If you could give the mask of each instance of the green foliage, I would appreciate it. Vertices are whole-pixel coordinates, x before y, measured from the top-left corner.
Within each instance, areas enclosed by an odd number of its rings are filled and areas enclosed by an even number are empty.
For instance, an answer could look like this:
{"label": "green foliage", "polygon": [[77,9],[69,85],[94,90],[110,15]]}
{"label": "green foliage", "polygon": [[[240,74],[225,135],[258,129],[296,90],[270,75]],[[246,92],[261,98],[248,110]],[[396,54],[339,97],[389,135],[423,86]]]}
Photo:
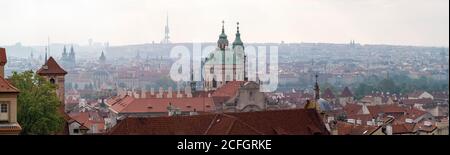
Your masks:
{"label": "green foliage", "polygon": [[355,99],[360,100],[358,99],[362,99],[365,95],[369,94],[376,89],[372,86],[368,85],[364,83],[360,83],[357,88],[353,90],[356,90],[354,91]]}
{"label": "green foliage", "polygon": [[170,77],[166,76],[162,77],[158,80],[159,81],[155,83],[159,84],[157,85],[162,87],[164,88],[173,87],[174,89],[177,85],[176,82],[173,81]]}
{"label": "green foliage", "polygon": [[26,71],[21,73],[14,72],[10,79],[13,85],[19,89],[20,93],[18,97],[18,121],[22,128],[22,134],[31,135],[45,135],[58,133],[62,129],[63,125],[63,120],[62,116],[58,113],[59,100],[55,92],[56,86],[47,81],[42,77],[36,74],[31,71]]}

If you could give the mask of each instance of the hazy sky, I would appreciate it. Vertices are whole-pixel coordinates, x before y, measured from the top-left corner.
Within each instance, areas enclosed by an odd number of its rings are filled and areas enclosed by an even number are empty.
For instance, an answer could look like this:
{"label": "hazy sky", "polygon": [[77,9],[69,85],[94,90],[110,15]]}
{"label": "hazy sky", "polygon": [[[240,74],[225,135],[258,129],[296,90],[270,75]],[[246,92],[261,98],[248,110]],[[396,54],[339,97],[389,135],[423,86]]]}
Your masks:
{"label": "hazy sky", "polygon": [[346,43],[353,39],[364,44],[386,44],[409,45],[444,46],[449,47],[449,0],[443,0],[0,0],[0,45],[9,45],[18,42],[27,45],[38,45],[46,43],[49,35],[52,42],[87,44],[89,37],[99,42],[109,41],[111,45],[134,44],[149,43],[153,41],[158,43],[163,37],[166,13],[169,13],[170,36],[173,42],[184,42],[199,41],[216,42],[221,30],[221,21],[225,20],[226,32],[232,42],[236,29],[236,22],[240,21],[242,38],[244,42],[305,42],[317,42]]}

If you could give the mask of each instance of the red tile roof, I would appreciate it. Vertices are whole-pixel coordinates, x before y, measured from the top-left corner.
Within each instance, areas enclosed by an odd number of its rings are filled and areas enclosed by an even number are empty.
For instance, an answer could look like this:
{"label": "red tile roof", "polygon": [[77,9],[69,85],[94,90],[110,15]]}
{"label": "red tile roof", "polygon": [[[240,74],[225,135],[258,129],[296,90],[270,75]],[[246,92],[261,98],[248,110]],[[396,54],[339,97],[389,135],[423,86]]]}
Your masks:
{"label": "red tile roof", "polygon": [[211,114],[191,116],[159,117],[144,117],[146,118],[129,117],[123,120],[113,127],[109,133],[115,135],[273,135],[282,134],[303,135],[322,134],[327,135],[329,134],[320,117],[315,110],[296,109],[294,110],[260,111],[260,112],[233,113],[219,114]]}
{"label": "red tile roof", "polygon": [[212,98],[205,97],[185,98],[134,98],[130,96],[126,96],[122,98],[115,97],[110,99],[105,102],[110,105],[113,110],[119,113],[159,113],[168,112],[167,108],[170,104],[176,108],[180,108],[181,112],[201,111],[205,112],[214,111],[214,103]]}
{"label": "red tile roof", "polygon": [[362,106],[357,104],[345,104],[347,105],[343,108],[347,115],[353,115],[360,114],[362,111]]}
{"label": "red tile roof", "polygon": [[8,81],[2,77],[0,75],[0,92],[13,93],[19,93],[19,90],[15,87]]}
{"label": "red tile roof", "polygon": [[39,75],[54,74],[62,74],[64,75],[68,73],[64,70],[64,69],[59,66],[57,62],[52,58],[54,57],[50,57],[46,62],[37,72]]}
{"label": "red tile roof", "polygon": [[376,116],[381,113],[388,114],[398,114],[398,116],[396,115],[397,117],[401,115],[404,115],[406,111],[406,109],[396,104],[391,104],[393,105],[383,105],[367,106],[368,109],[371,115]]}
{"label": "red tile roof", "polygon": [[412,124],[405,123],[403,124],[396,124],[392,125],[392,128],[393,134],[410,134],[415,133],[415,124],[411,123]]}
{"label": "red tile roof", "polygon": [[339,120],[336,125],[338,135],[369,135],[371,134],[381,127],[382,126],[375,126],[359,125],[355,125],[343,122],[339,122]]}
{"label": "red tile roof", "polygon": [[104,119],[97,113],[92,111],[90,112],[74,113],[69,115],[72,119],[76,121],[85,128],[92,129],[92,128],[95,124],[98,131],[99,130],[101,133],[104,129],[105,127],[105,123]]}

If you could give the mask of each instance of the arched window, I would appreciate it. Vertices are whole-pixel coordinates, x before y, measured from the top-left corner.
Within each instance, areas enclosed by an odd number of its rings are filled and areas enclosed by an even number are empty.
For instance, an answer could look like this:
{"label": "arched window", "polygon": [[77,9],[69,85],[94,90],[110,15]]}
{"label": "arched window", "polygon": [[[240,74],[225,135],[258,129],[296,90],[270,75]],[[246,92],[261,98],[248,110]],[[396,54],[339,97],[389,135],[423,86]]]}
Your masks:
{"label": "arched window", "polygon": [[214,77],[212,82],[213,88],[216,88],[217,86],[217,82]]}
{"label": "arched window", "polygon": [[50,81],[50,83],[55,84],[55,82],[56,82],[54,78],[52,78],[48,81]]}

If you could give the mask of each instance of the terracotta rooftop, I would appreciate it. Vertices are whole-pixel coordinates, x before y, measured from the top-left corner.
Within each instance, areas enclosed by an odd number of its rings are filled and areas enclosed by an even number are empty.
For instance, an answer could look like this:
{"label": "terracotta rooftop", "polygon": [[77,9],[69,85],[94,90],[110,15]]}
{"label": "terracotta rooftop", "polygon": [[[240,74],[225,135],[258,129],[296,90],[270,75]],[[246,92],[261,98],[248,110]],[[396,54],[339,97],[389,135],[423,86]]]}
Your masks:
{"label": "terracotta rooftop", "polygon": [[339,122],[339,120],[336,125],[338,135],[369,135],[371,134],[381,127],[382,126],[375,126],[359,125],[355,125],[343,122]]}
{"label": "terracotta rooftop", "polygon": [[15,87],[8,81],[2,77],[0,75],[0,92],[13,93],[17,93],[20,91]]}
{"label": "terracotta rooftop", "polygon": [[104,130],[105,126],[105,122],[104,120],[98,113],[94,112],[84,112],[80,113],[74,113],[69,115],[72,119],[76,121],[86,128],[90,129],[94,126],[92,125],[96,125],[98,130],[100,131]]}
{"label": "terracotta rooftop", "polygon": [[134,98],[130,96],[126,96],[122,98],[116,97],[107,100],[106,102],[110,107],[110,108],[119,113],[148,113],[152,112],[155,113],[159,113],[168,112],[167,108],[170,104],[176,108],[179,108],[182,112],[199,111],[204,111],[208,112],[214,110],[214,103],[212,98],[205,97],[185,98]]}
{"label": "terracotta rooftop", "polygon": [[37,72],[39,75],[52,74],[67,74],[67,73],[64,69],[59,66],[57,62],[52,58],[54,57],[50,57],[46,62]]}
{"label": "terracotta rooftop", "polygon": [[362,106],[357,104],[345,104],[347,105],[343,108],[347,115],[353,115],[360,114],[362,111]]}
{"label": "terracotta rooftop", "polygon": [[160,117],[147,117],[143,118],[133,117],[129,117],[123,120],[110,130],[108,134],[117,135],[281,135],[287,134],[292,135],[309,135],[318,134],[327,135],[329,134],[320,117],[315,110],[296,109],[294,110],[260,111],[260,112],[233,113],[217,114],[210,114],[190,116]]}
{"label": "terracotta rooftop", "polygon": [[404,115],[406,111],[406,108],[400,107],[400,106],[396,104],[391,104],[393,105],[383,105],[367,106],[368,109],[371,115],[376,116],[379,114],[383,113],[386,114],[400,114],[395,116],[398,117],[400,115]]}
{"label": "terracotta rooftop", "polygon": [[412,124],[403,123],[405,124],[396,124],[392,125],[392,128],[393,134],[410,134],[415,133],[415,124],[411,123]]}

